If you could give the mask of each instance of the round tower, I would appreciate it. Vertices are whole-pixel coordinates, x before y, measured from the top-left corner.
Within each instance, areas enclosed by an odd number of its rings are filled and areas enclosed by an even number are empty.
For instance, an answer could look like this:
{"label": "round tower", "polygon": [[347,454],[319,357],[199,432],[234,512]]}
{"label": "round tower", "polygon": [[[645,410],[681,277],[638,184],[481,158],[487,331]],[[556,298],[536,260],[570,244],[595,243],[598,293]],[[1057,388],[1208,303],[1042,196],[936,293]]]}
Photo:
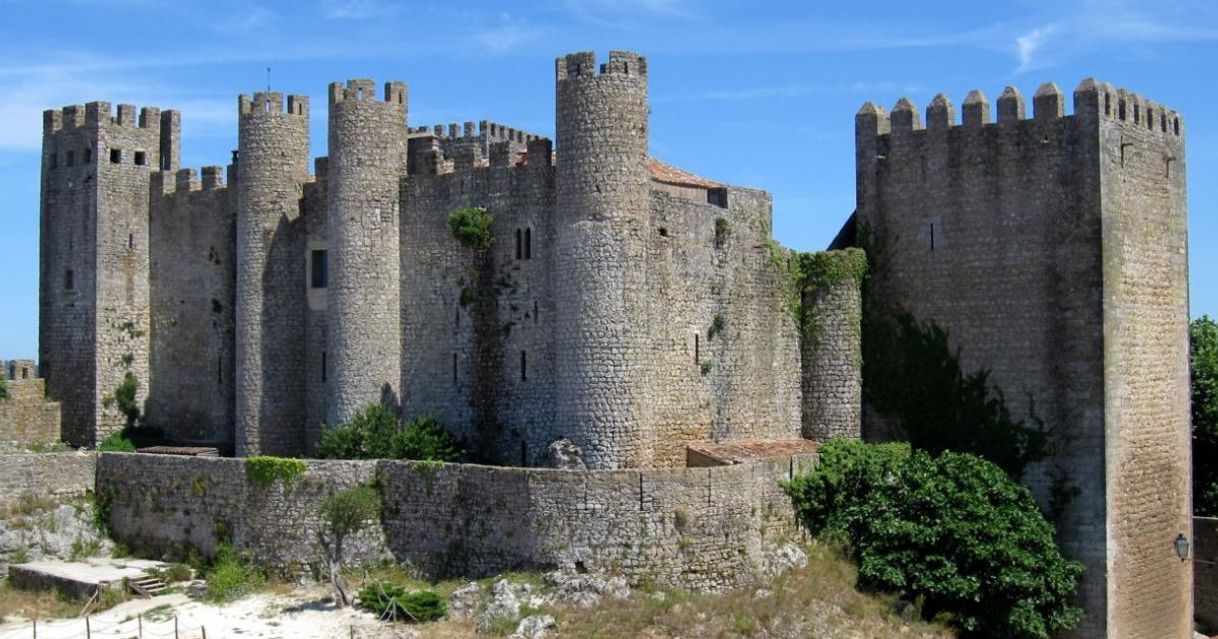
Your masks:
{"label": "round tower", "polygon": [[862,281],[867,269],[867,257],[861,249],[850,248],[799,255],[804,276],[801,294],[800,331],[802,406],[801,432],[804,438],[822,442],[834,437],[860,438],[862,401],[861,347]]}
{"label": "round tower", "polygon": [[400,212],[400,181],[407,169],[407,118],[406,86],[401,83],[385,83],[383,100],[377,98],[372,80],[349,80],[345,87],[340,82],[329,85],[329,108],[328,239],[330,278],[327,306],[330,399],[328,407],[328,424],[342,424],[367,404],[380,402],[399,407],[401,373]]}
{"label": "round tower", "polygon": [[289,96],[286,113],[281,93],[265,92],[239,96],[239,136],[237,178],[236,392],[236,446],[238,455],[295,455],[303,453],[304,399],[305,278],[303,221],[299,219],[302,185],[309,177],[309,113],[307,96]]}
{"label": "round tower", "polygon": [[584,460],[593,468],[637,467],[649,464],[653,435],[647,415],[645,334],[646,241],[649,223],[647,59],[633,53],[613,51],[598,71],[594,52],[570,54],[556,61],[556,121],[557,134],[556,213],[556,326],[554,340],[556,375],[556,436],[565,435],[582,447]]}

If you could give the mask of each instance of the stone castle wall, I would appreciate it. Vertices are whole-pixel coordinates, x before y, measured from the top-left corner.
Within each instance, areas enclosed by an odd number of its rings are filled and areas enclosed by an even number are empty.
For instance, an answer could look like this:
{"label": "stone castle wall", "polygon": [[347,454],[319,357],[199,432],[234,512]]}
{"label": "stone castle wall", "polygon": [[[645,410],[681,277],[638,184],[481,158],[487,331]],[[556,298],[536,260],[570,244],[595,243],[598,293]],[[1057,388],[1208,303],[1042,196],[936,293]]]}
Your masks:
{"label": "stone castle wall", "polygon": [[59,442],[61,438],[61,404],[47,400],[45,394],[45,379],[31,378],[11,378],[6,380],[5,384],[8,397],[0,400],[0,449],[9,448],[23,448],[33,445],[49,445]]}
{"label": "stone castle wall", "polygon": [[[1161,400],[1188,386],[1180,377],[1180,348],[1187,348],[1182,243],[1182,168],[1174,181],[1113,171],[1111,162],[1122,153],[1140,155],[1163,172],[1163,156],[1181,156],[1175,131],[1135,120],[1133,103],[1124,92],[1100,92],[1109,112],[1097,112],[1095,86],[1085,84],[1075,95],[1076,115],[1064,116],[1064,96],[1051,84],[1036,93],[1034,118],[1026,120],[1023,96],[1009,88],[998,101],[998,122],[991,125],[988,101],[977,91],[965,101],[963,126],[956,126],[954,107],[941,96],[928,108],[926,128],[913,104],[903,99],[889,115],[870,103],[857,116],[858,220],[877,265],[870,284],[869,313],[907,312],[946,328],[967,372],[988,368],[1016,417],[1025,416],[1030,405],[1053,431],[1056,457],[1029,469],[1027,481],[1042,500],[1047,502],[1054,472],[1081,492],[1066,507],[1059,526],[1064,551],[1087,565],[1079,595],[1088,618],[1073,636],[1122,636],[1120,628],[1148,623],[1170,636],[1185,636],[1186,615],[1179,599],[1184,569],[1160,558],[1174,537],[1164,526],[1188,515],[1179,477],[1186,441],[1179,438],[1179,409],[1157,405],[1151,394],[1177,383]],[[1161,338],[1134,346],[1132,327],[1114,320],[1124,311],[1155,319]],[[1142,455],[1136,482],[1128,464],[1139,454],[1119,441],[1156,431],[1147,419],[1160,419],[1161,442]],[[1135,544],[1125,517],[1163,527],[1159,536],[1145,535]],[[1144,384],[1130,397],[1137,407],[1123,408],[1116,392],[1142,375]],[[1172,599],[1152,613],[1131,594]],[[1143,482],[1143,472],[1164,476],[1165,482]],[[1136,193],[1145,187],[1147,199],[1165,198],[1153,207]],[[1121,130],[1132,129],[1125,147]],[[1171,448],[1174,460],[1158,453]]]}
{"label": "stone castle wall", "polygon": [[0,457],[0,507],[16,503],[25,495],[60,498],[82,495],[94,488],[96,453],[63,452],[53,453],[6,454]]}
{"label": "stone castle wall", "polygon": [[164,184],[165,174],[154,175],[151,220],[151,376],[148,387],[145,424],[162,429],[171,441],[232,445],[233,441],[235,374],[235,191],[224,186],[220,167],[204,167],[202,183],[191,168],[178,171],[172,184]]}
{"label": "stone castle wall", "polygon": [[382,528],[363,535],[352,548],[354,561],[376,560],[390,553],[399,561],[407,561],[432,576],[483,576],[514,569],[532,570],[581,562],[587,569],[620,572],[636,583],[649,578],[662,584],[716,590],[757,579],[764,543],[795,530],[790,502],[777,483],[811,460],[790,459],[715,468],[630,471],[566,471],[398,462],[309,461],[308,470],[286,487],[280,481],[263,488],[246,478],[245,460],[106,453],[97,462],[97,491],[111,501],[110,524],[116,540],[133,548],[182,554],[189,545],[210,553],[221,535],[230,537],[236,549],[256,561],[288,572],[320,560],[315,541],[319,504],[330,492],[378,479],[384,507]]}
{"label": "stone castle wall", "polygon": [[[861,280],[851,275],[800,292],[803,308],[800,347],[801,363],[801,434],[804,438],[820,442],[835,437],[861,438],[862,380],[861,327],[862,311]],[[866,258],[858,252],[829,252],[826,258],[835,262],[840,270],[850,271],[857,266],[854,262]]]}

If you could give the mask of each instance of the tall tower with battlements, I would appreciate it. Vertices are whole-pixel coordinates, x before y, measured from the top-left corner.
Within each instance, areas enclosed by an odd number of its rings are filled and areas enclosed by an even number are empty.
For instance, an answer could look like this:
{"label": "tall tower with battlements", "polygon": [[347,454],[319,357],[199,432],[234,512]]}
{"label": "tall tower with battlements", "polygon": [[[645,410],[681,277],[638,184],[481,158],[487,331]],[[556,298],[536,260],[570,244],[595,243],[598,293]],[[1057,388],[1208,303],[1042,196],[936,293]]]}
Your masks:
{"label": "tall tower with battlements", "polygon": [[133,105],[119,105],[115,115],[106,101],[44,112],[41,212],[40,312],[40,361],[50,396],[63,404],[63,438],[71,444],[90,446],[126,425],[122,402],[116,401],[116,392],[129,376],[138,386],[135,403],[141,406],[149,383],[149,186],[151,173],[163,168],[177,168],[178,114],[147,106],[138,112]]}
{"label": "tall tower with battlements", "polygon": [[557,259],[556,298],[565,301],[557,307],[554,338],[557,428],[570,430],[570,438],[582,447],[587,464],[598,469],[643,466],[649,460],[651,433],[645,390],[645,326],[633,320],[644,315],[646,288],[646,237],[649,226],[649,205],[647,59],[634,53],[613,51],[599,69],[593,52],[570,54],[556,61],[556,116],[557,144],[555,236]]}
{"label": "tall tower with battlements", "polygon": [[400,408],[402,350],[400,253],[401,183],[407,172],[407,116],[406,85],[395,82],[385,83],[383,99],[378,99],[372,80],[351,80],[345,86],[334,82],[329,89],[329,157],[327,216],[330,280],[327,307],[327,361],[333,363],[329,384],[328,423],[342,424],[367,404],[381,402]]}
{"label": "tall tower with battlements", "polygon": [[304,453],[305,383],[305,307],[304,232],[301,211],[302,184],[309,179],[309,104],[306,96],[288,96],[286,112],[281,93],[255,93],[252,98],[243,94],[239,99],[239,133],[237,182],[235,387],[236,448],[239,455],[296,455]]}
{"label": "tall tower with battlements", "polygon": [[[1077,495],[1064,501],[1058,528],[1065,552],[1087,566],[1079,596],[1087,616],[1076,637],[1192,637],[1191,566],[1177,558],[1172,541],[1190,531],[1190,442],[1184,122],[1172,109],[1089,79],[1075,89],[1073,114],[1066,115],[1065,97],[1055,84],[1045,84],[1035,93],[1030,119],[1022,95],[1010,86],[999,96],[995,122],[987,98],[976,90],[964,100],[962,124],[947,96],[937,96],[927,110],[925,127],[914,104],[902,97],[890,114],[868,102],[856,118],[857,222],[869,234],[878,269],[873,273],[866,306],[873,318],[902,311],[946,329],[966,371],[988,369],[1017,417],[1032,408],[1051,430],[1054,456],[1028,469],[1027,482],[1044,504],[1078,489]],[[864,430],[877,426],[872,414]]]}

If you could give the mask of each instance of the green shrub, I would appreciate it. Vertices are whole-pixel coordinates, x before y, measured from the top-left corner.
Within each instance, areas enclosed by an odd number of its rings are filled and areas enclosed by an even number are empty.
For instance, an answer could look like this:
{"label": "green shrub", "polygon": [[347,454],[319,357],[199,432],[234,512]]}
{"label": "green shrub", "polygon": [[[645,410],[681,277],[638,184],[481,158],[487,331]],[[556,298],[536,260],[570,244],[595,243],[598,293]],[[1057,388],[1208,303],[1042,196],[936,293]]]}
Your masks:
{"label": "green shrub", "polygon": [[317,447],[317,457],[328,459],[400,459],[456,462],[465,459],[466,453],[459,439],[449,433],[434,416],[422,416],[401,426],[396,411],[383,405],[375,404],[364,408],[345,424],[325,429]]}
{"label": "green shrub", "polygon": [[711,324],[707,331],[707,340],[710,341],[725,329],[727,324],[726,319],[722,314],[716,314],[713,319]]}
{"label": "green shrub", "polygon": [[389,582],[377,582],[364,587],[359,593],[360,605],[384,619],[399,620],[416,623],[422,623],[439,620],[447,614],[447,606],[444,598],[432,591],[407,592],[402,586]]}
{"label": "green shrub", "polygon": [[716,248],[721,248],[725,245],[730,233],[730,223],[725,217],[718,217],[715,219],[714,232],[714,244]]}
{"label": "green shrub", "polygon": [[924,602],[920,610],[925,619],[946,618],[967,637],[1040,638],[1075,627],[1083,616],[1080,609],[1070,604],[1082,572],[1081,564],[1064,559],[1055,543],[1053,527],[1045,520],[1028,489],[1013,481],[1001,468],[974,455],[946,452],[937,457],[903,444],[866,444],[858,441],[832,440],[822,447],[819,466],[786,484],[798,514],[813,535],[849,546],[859,567],[859,585],[866,589],[892,593]]}
{"label": "green shrub", "polygon": [[130,439],[125,436],[124,431],[117,431],[106,437],[98,446],[98,451],[111,452],[135,452],[137,449],[136,445]]}
{"label": "green shrub", "polygon": [[141,409],[137,401],[137,395],[139,387],[138,379],[132,373],[127,373],[115,391],[113,397],[118,409],[126,418],[128,427],[134,426],[141,416]]}
{"label": "green shrub", "polygon": [[293,481],[307,470],[307,465],[303,460],[266,456],[252,456],[245,459],[245,467],[247,478],[259,487],[266,488],[270,486],[277,480],[282,481],[286,487],[291,485]]}
{"label": "green shrub", "polygon": [[493,217],[484,208],[476,207],[468,207],[455,210],[450,213],[448,219],[449,228],[454,238],[467,247],[480,250],[488,248],[492,242],[491,226]]}
{"label": "green shrub", "polygon": [[214,603],[227,603],[261,590],[266,586],[266,577],[259,568],[245,563],[240,559],[230,544],[223,543],[218,546],[215,557],[206,572],[206,586],[205,599]]}
{"label": "green shrub", "polygon": [[1194,514],[1201,516],[1218,516],[1218,324],[1207,315],[1192,321],[1190,325],[1191,366]]}

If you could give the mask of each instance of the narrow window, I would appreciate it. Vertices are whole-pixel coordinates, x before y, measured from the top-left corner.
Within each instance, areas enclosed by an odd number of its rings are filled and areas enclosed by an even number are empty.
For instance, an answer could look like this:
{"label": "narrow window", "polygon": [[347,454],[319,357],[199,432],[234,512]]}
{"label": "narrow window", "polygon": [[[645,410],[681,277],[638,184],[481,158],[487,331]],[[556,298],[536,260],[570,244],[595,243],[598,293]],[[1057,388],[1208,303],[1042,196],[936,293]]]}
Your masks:
{"label": "narrow window", "polygon": [[460,308],[456,308],[454,316],[454,328],[459,328],[460,324]]}
{"label": "narrow window", "polygon": [[1180,131],[1179,122],[1179,118],[1173,118],[1173,124],[1174,134],[1179,137]]}
{"label": "narrow window", "polygon": [[142,151],[136,151],[134,155],[134,163],[137,165],[142,166],[146,165],[146,152]]}
{"label": "narrow window", "polygon": [[929,233],[930,249],[933,251],[935,248],[935,224],[930,222],[929,229]]}
{"label": "narrow window", "polygon": [[327,382],[327,353],[324,349],[321,353],[321,379],[322,383]]}
{"label": "narrow window", "polygon": [[521,351],[520,356],[520,369],[521,381],[527,381],[527,351]]}
{"label": "narrow window", "polygon": [[328,255],[325,249],[311,250],[311,276],[310,280],[311,288],[318,289],[328,287]]}
{"label": "narrow window", "polygon": [[516,229],[515,234],[515,259],[519,260],[522,259],[522,233],[521,229]]}
{"label": "narrow window", "polygon": [[532,258],[531,241],[531,228],[526,228],[524,231],[524,259],[528,260]]}
{"label": "narrow window", "polygon": [[22,379],[28,379],[29,377],[29,368],[27,367],[22,367]]}
{"label": "narrow window", "polygon": [[74,290],[74,270],[68,269],[65,273],[65,282],[64,286],[66,290]]}
{"label": "narrow window", "polygon": [[697,333],[695,333],[695,364],[700,364],[700,335]]}
{"label": "narrow window", "polygon": [[114,164],[119,164],[122,160],[122,153],[120,149],[111,149],[110,154],[110,162]]}
{"label": "narrow window", "polygon": [[92,148],[85,148],[83,151],[83,163],[86,164],[92,163]]}
{"label": "narrow window", "polygon": [[58,156],[56,153],[52,153],[48,158],[49,162],[49,169],[58,169]]}
{"label": "narrow window", "polygon": [[539,309],[538,302],[535,300],[533,303],[533,316],[534,322],[536,325],[539,321]]}
{"label": "narrow window", "polygon": [[128,248],[131,249],[135,248],[134,247],[134,238],[133,234],[129,234]]}
{"label": "narrow window", "polygon": [[1126,102],[1123,100],[1118,100],[1118,118],[1123,121],[1126,120]]}
{"label": "narrow window", "polygon": [[452,357],[452,380],[455,385],[458,381],[458,354],[453,352]]}
{"label": "narrow window", "polygon": [[1140,105],[1135,103],[1133,109],[1133,119],[1134,123],[1140,123]]}
{"label": "narrow window", "polygon": [[66,151],[65,163],[67,167],[71,167],[75,165],[75,151]]}

